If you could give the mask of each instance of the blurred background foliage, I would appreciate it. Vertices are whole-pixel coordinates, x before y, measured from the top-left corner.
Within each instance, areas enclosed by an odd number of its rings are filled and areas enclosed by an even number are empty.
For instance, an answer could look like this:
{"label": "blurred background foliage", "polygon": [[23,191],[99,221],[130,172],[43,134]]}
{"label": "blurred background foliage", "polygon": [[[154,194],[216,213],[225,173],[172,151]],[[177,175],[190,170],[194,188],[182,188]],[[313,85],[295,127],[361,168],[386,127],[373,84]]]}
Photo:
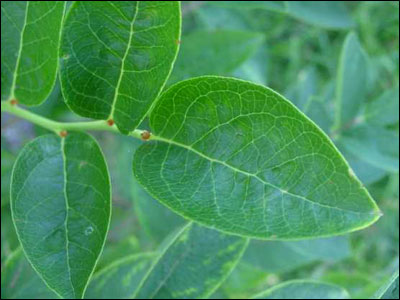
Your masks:
{"label": "blurred background foliage", "polygon": [[[228,279],[215,294],[214,298],[245,298],[285,280],[301,278],[317,279],[340,285],[348,289],[352,298],[369,298],[398,269],[399,243],[399,3],[382,1],[323,2],[247,1],[184,1],[182,5],[183,27],[180,52],[168,85],[189,77],[204,75],[220,75],[237,77],[267,86],[284,95],[321,127],[339,148],[378,203],[385,216],[368,229],[345,236],[323,239],[287,242],[252,241],[241,262]],[[106,155],[113,184],[113,212],[111,228],[104,252],[98,266],[98,270],[119,259],[138,252],[157,250],[167,236],[184,223],[183,219],[167,209],[149,196],[133,179],[131,168],[133,153],[141,142],[131,138],[107,133],[95,133]],[[1,269],[25,275],[18,277],[18,282],[2,282],[2,297],[22,298],[28,295],[33,298],[48,298],[54,296],[43,286],[21,253],[11,220],[9,205],[9,186],[11,169],[19,150],[29,139],[48,132],[27,122],[2,114],[1,125]],[[65,121],[80,119],[66,108],[58,83],[47,102],[33,111],[50,118]],[[342,118],[338,117],[338,102],[343,104]],[[145,121],[140,128],[149,129]]]}

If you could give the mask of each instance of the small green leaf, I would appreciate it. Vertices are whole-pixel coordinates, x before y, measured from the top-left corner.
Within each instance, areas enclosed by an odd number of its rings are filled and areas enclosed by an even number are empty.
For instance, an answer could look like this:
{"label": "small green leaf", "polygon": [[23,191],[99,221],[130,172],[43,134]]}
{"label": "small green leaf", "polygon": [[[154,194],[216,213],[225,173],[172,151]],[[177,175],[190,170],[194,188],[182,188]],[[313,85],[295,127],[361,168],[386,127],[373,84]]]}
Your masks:
{"label": "small green leaf", "polygon": [[198,31],[182,37],[182,44],[180,52],[169,83],[174,83],[181,80],[196,76],[213,74],[218,75],[227,75],[233,71],[254,54],[263,42],[264,38],[263,34],[251,32],[247,32],[223,30],[218,30],[214,31]]}
{"label": "small green leaf", "polygon": [[[11,173],[15,158],[14,154],[7,150],[2,148],[1,151],[1,206],[7,205],[9,201],[10,185]],[[2,140],[2,144],[3,146],[3,142]]]}
{"label": "small green leaf", "polygon": [[179,1],[130,1],[120,2],[116,1],[94,2],[80,1],[73,4],[66,19],[62,44],[62,56],[61,81],[63,92],[67,105],[75,112],[80,115],[96,119],[113,119],[120,130],[125,133],[133,130],[144,118],[163,87],[170,73],[178,51],[181,25],[180,6]]}
{"label": "small green leaf", "polygon": [[271,273],[281,273],[290,271],[315,261],[335,262],[350,256],[350,247],[348,239],[344,237],[332,237],[334,238],[317,239],[298,241],[262,241],[252,240],[243,258],[243,262],[247,263],[260,270]]}
{"label": "small green leaf", "polygon": [[86,287],[102,250],[108,229],[110,217],[110,185],[107,167],[100,149],[94,139],[86,134],[71,132],[64,139],[53,135],[41,136],[25,146],[19,155],[14,167],[11,186],[11,204],[13,219],[20,241],[28,259],[37,272],[51,289],[64,298],[82,298]]}
{"label": "small green leaf", "polygon": [[293,280],[278,285],[254,297],[253,299],[348,299],[349,297],[347,291],[340,287],[335,285],[305,280]]}
{"label": "small green leaf", "polygon": [[156,257],[156,253],[141,253],[143,254],[132,255],[114,262],[110,265],[94,275],[87,289],[85,296],[86,299],[128,299],[136,290],[142,278],[148,270],[152,262]]}
{"label": "small green leaf", "polygon": [[361,105],[366,102],[367,80],[367,57],[365,52],[361,45],[357,36],[354,32],[350,32],[345,39],[340,58],[337,76],[336,96],[335,105],[335,128],[347,127],[352,123],[359,112]]}
{"label": "small green leaf", "polygon": [[3,264],[13,252],[19,245],[19,243],[11,217],[11,211],[8,205],[1,208],[1,265],[3,269]]}
{"label": "small green leaf", "polygon": [[379,126],[393,125],[399,122],[399,87],[397,87],[386,91],[377,99],[367,104],[365,113],[364,118],[368,123]]}
{"label": "small green leaf", "polygon": [[393,275],[391,279],[377,292],[374,298],[377,299],[399,299],[399,271],[397,270]]}
{"label": "small green leaf", "polygon": [[399,135],[396,131],[365,124],[361,124],[347,131],[340,137],[340,141],[345,149],[359,159],[368,163],[377,168],[389,171],[390,172],[398,172],[399,168]]}
{"label": "small green leaf", "polygon": [[145,299],[188,299],[207,298],[213,293],[232,271],[241,257],[247,245],[247,239],[226,235],[217,231],[189,223],[185,226],[174,236],[153,265],[141,283],[134,298]]}
{"label": "small green leaf", "polygon": [[142,145],[136,152],[133,164],[134,174],[151,195],[171,209],[185,217],[207,226],[234,234],[265,239],[287,239],[328,236],[361,229],[373,223],[379,218],[380,212],[372,198],[353,173],[344,159],[324,133],[292,104],[274,91],[245,81],[229,78],[205,76],[178,83],[163,94],[151,114],[150,123],[154,140]]}
{"label": "small green leaf", "polygon": [[55,83],[58,64],[58,57],[61,29],[65,8],[65,1],[2,1],[1,7],[1,100],[17,99],[21,103],[27,105],[38,105],[42,103],[50,93]]}
{"label": "small green leaf", "polygon": [[59,297],[47,287],[43,281],[34,270],[25,257],[23,252],[20,248],[13,253],[6,262],[4,268],[1,273],[1,299],[58,299]]}

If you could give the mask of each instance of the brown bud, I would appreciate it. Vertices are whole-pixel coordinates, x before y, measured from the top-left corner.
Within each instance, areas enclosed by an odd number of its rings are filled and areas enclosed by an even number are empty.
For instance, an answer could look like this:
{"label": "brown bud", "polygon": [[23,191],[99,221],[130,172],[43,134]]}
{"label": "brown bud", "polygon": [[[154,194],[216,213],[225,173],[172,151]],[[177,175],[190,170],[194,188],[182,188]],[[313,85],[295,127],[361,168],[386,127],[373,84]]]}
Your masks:
{"label": "brown bud", "polygon": [[145,130],[141,133],[141,139],[144,141],[148,140],[150,138],[151,134],[149,131]]}
{"label": "brown bud", "polygon": [[114,120],[110,119],[108,121],[107,119],[107,123],[109,126],[113,126],[114,124]]}
{"label": "brown bud", "polygon": [[63,130],[59,132],[60,137],[64,138],[65,137],[67,136],[68,132],[65,130]]}
{"label": "brown bud", "polygon": [[10,102],[12,106],[13,104],[13,106],[18,104],[18,100],[17,99],[12,99]]}

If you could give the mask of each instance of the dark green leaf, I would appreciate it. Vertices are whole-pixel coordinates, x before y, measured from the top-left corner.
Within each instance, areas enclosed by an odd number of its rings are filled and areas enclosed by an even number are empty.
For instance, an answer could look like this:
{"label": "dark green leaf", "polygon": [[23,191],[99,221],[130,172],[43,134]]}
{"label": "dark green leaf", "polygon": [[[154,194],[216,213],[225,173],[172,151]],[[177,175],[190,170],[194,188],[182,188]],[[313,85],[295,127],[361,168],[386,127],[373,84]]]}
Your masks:
{"label": "dark green leaf", "polygon": [[1,299],[55,299],[59,297],[47,287],[31,266],[25,257],[22,250],[20,249],[14,252],[6,262],[5,266],[1,273]]}
{"label": "dark green leaf", "polygon": [[216,31],[201,31],[195,32],[187,36],[183,36],[181,50],[169,83],[174,83],[183,79],[201,75],[227,75],[238,67],[256,52],[264,40],[264,36],[259,33],[235,31],[218,30]]}
{"label": "dark green leaf", "polygon": [[317,282],[302,280],[292,280],[294,281],[289,281],[276,286],[254,297],[253,299],[345,299],[349,298],[348,293],[341,287],[329,284]]}
{"label": "dark green leaf", "polygon": [[29,261],[48,286],[61,296],[65,298],[82,298],[86,287],[102,250],[109,224],[110,214],[110,185],[107,167],[100,149],[94,139],[84,133],[69,133],[64,139],[53,135],[47,135],[39,137],[24,147],[17,159],[13,172],[11,188],[11,204],[14,222],[21,243]]}
{"label": "dark green leaf", "polygon": [[226,278],[229,275],[240,259],[247,245],[247,239],[226,235],[217,231],[198,226],[191,223],[182,228],[170,241],[142,281],[134,298],[145,299],[184,299],[206,298],[212,294]]}
{"label": "dark green leaf", "polygon": [[142,278],[148,270],[152,262],[156,258],[156,254],[151,253],[132,255],[115,262],[94,275],[88,287],[85,297],[87,299],[129,299],[131,295],[135,292]]}
{"label": "dark green leaf", "polygon": [[79,1],[72,6],[66,19],[62,44],[62,56],[61,83],[66,102],[73,111],[80,115],[96,119],[113,119],[120,130],[125,133],[134,129],[144,118],[166,82],[177,54],[180,35],[181,18],[179,2],[175,1],[164,2],[160,1],[107,1],[101,2]]}
{"label": "dark green leaf", "polygon": [[347,127],[352,123],[359,112],[361,105],[366,102],[367,80],[367,57],[365,52],[361,45],[357,36],[353,31],[346,36],[340,58],[337,76],[336,98],[335,109],[336,107],[335,118],[335,128]]}
{"label": "dark green leaf", "polygon": [[205,76],[178,83],[163,94],[151,114],[150,123],[154,140],[143,145],[136,151],[133,167],[136,177],[154,197],[179,214],[207,226],[235,234],[266,239],[287,239],[333,235],[363,228],[376,221],[380,214],[378,207],[353,173],[346,162],[326,135],[288,101],[270,89],[247,82],[229,78]]}
{"label": "dark green leaf", "polygon": [[19,102],[28,105],[37,105],[42,103],[50,93],[54,85],[58,66],[58,59],[59,45],[61,33],[61,26],[63,19],[65,7],[65,1],[2,1],[1,7],[1,100],[18,99]]}

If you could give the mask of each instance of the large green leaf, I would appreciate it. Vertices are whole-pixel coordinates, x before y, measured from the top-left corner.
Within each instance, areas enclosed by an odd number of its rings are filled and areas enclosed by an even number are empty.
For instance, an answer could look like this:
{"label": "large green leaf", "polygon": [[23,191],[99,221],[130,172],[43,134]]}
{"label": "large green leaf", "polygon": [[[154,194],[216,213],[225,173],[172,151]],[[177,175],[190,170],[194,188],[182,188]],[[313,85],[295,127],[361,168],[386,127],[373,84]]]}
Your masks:
{"label": "large green leaf", "polygon": [[162,95],[150,116],[150,124],[153,131],[153,140],[141,146],[136,152],[133,164],[133,170],[140,183],[157,199],[176,212],[199,223],[235,234],[266,239],[288,239],[334,235],[360,229],[373,223],[380,217],[379,209],[327,136],[313,123],[288,101],[270,89],[237,79],[206,76],[177,83]]}
{"label": "large green leaf", "polygon": [[166,82],[178,52],[181,22],[179,2],[175,1],[106,1],[102,2],[78,1],[70,9],[64,27],[62,46],[62,57],[61,82],[64,96],[69,107],[79,115],[96,119],[113,119],[120,130],[125,133],[136,128],[145,116]]}
{"label": "large green leaf", "polygon": [[211,295],[231,272],[241,257],[247,245],[247,240],[243,238],[226,235],[217,231],[189,223],[180,230],[171,240],[165,248],[144,278],[139,287],[135,298],[144,299],[189,299],[206,298]]}
{"label": "large green leaf", "polygon": [[156,253],[141,253],[143,254],[132,255],[115,262],[94,275],[88,287],[85,297],[87,299],[128,299],[136,290],[142,278],[148,270],[152,262],[156,258]]}
{"label": "large green leaf", "polygon": [[10,256],[1,272],[1,299],[54,299],[59,298],[55,293],[51,291],[37,274],[26,259],[22,250],[18,249]]}
{"label": "large green leaf", "polygon": [[334,237],[332,238],[316,239],[300,241],[262,241],[252,240],[243,258],[243,262],[247,263],[260,270],[272,273],[280,273],[290,271],[302,266],[316,261],[335,262],[350,256],[350,247],[348,239],[344,237]]}
{"label": "large green leaf", "polygon": [[24,147],[16,161],[13,173],[11,187],[11,204],[14,223],[21,243],[29,261],[48,286],[61,296],[65,298],[81,298],[102,250],[109,224],[110,214],[110,185],[107,167],[100,149],[94,139],[86,134],[71,132],[64,139],[54,135],[47,135],[39,137]]}
{"label": "large green leaf", "polygon": [[21,103],[28,105],[37,105],[43,102],[51,92],[55,82],[58,64],[58,59],[59,45],[61,33],[61,27],[63,19],[66,1],[1,1],[1,100],[17,99]]}
{"label": "large green leaf", "polygon": [[396,271],[393,275],[391,279],[377,292],[374,298],[377,299],[399,299],[399,271]]}
{"label": "large green leaf", "polygon": [[367,80],[367,57],[365,52],[361,45],[357,36],[354,32],[350,32],[345,39],[340,58],[337,76],[336,98],[335,107],[335,128],[348,127],[352,123],[359,112],[361,105],[366,102]]}
{"label": "large green leaf", "polygon": [[324,283],[305,280],[292,280],[294,281],[289,281],[276,286],[254,297],[253,299],[345,299],[349,298],[347,291],[342,288],[338,286],[333,285]]}
{"label": "large green leaf", "polygon": [[174,70],[171,75],[170,83],[174,83],[178,81],[192,77],[203,75],[227,75],[234,70],[255,53],[262,43],[264,39],[263,34],[259,33],[239,31],[217,30],[215,31],[198,31],[182,37],[182,44],[179,57],[178,58]]}

